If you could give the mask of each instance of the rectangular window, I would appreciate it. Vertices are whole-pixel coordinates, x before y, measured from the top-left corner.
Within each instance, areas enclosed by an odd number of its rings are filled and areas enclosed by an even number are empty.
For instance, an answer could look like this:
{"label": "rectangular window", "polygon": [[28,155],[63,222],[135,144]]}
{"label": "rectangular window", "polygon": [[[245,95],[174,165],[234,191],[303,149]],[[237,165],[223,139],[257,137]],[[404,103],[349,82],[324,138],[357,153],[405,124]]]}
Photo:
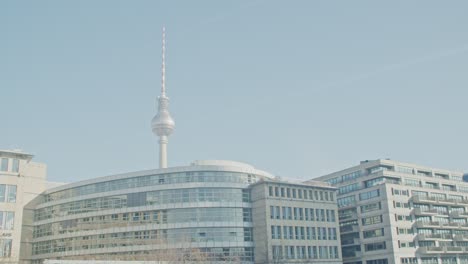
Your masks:
{"label": "rectangular window", "polygon": [[355,204],[356,200],[354,195],[350,196],[349,196],[337,199],[339,209],[341,207],[344,207]]}
{"label": "rectangular window", "polygon": [[2,171],[8,171],[8,159],[6,158],[1,158],[0,169]]}
{"label": "rectangular window", "polygon": [[0,257],[11,257],[12,240],[10,239],[0,239]]}
{"label": "rectangular window", "polygon": [[17,159],[13,159],[12,170],[14,172],[19,172],[19,160]]}
{"label": "rectangular window", "polygon": [[282,259],[282,246],[272,246],[272,249],[273,259],[278,260]]}
{"label": "rectangular window", "polygon": [[363,231],[363,236],[364,238],[368,238],[379,237],[384,236],[384,230],[382,227],[381,229],[377,229],[365,231]]}
{"label": "rectangular window", "polygon": [[368,192],[362,193],[359,194],[359,197],[361,201],[364,200],[366,200],[374,198],[379,196],[379,190],[377,189],[378,190],[373,190]]}
{"label": "rectangular window", "polygon": [[355,191],[360,189],[360,183],[354,183],[352,184],[340,187],[339,187],[338,191],[339,189],[339,194],[343,194]]}
{"label": "rectangular window", "polygon": [[5,218],[5,225],[4,225],[6,230],[13,230],[14,228],[14,212],[5,212],[6,217]]}
{"label": "rectangular window", "polygon": [[380,215],[376,216],[375,216],[364,218],[362,220],[362,224],[365,225],[370,225],[380,223],[382,222],[382,216]]}
{"label": "rectangular window", "polygon": [[[386,259],[377,259],[375,260],[370,260],[366,261],[366,264],[388,264],[388,260]],[[436,258],[435,258],[436,260],[438,259]],[[424,264],[424,262],[422,263]],[[437,264],[437,262],[435,263]]]}
{"label": "rectangular window", "polygon": [[370,211],[380,210],[381,208],[381,204],[379,201],[378,203],[374,203],[361,206],[360,205],[361,213],[372,212]]}
{"label": "rectangular window", "polygon": [[7,202],[11,203],[15,203],[16,201],[17,186],[15,185],[7,185]]}
{"label": "rectangular window", "polygon": [[0,184],[0,202],[5,202],[6,194],[6,185],[2,184]]}
{"label": "rectangular window", "polygon": [[386,245],[384,240],[383,242],[379,242],[375,243],[365,244],[365,251],[371,251],[382,250],[386,249]]}
{"label": "rectangular window", "polygon": [[269,186],[269,196],[273,196],[273,187],[271,186]]}

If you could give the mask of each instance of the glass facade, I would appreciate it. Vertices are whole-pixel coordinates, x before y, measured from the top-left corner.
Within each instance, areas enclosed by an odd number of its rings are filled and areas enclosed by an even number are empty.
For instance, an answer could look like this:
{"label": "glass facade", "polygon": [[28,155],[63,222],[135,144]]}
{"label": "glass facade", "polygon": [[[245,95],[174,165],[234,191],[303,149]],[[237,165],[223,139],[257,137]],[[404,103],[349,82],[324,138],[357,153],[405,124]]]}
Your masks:
{"label": "glass facade", "polygon": [[265,176],[247,173],[226,171],[191,171],[134,176],[118,179],[97,181],[93,183],[48,193],[39,200],[39,204],[34,213],[34,221],[32,251],[33,263],[42,263],[42,259],[52,259],[56,257],[63,259],[103,259],[127,260],[208,261],[253,263],[253,239],[250,185]]}

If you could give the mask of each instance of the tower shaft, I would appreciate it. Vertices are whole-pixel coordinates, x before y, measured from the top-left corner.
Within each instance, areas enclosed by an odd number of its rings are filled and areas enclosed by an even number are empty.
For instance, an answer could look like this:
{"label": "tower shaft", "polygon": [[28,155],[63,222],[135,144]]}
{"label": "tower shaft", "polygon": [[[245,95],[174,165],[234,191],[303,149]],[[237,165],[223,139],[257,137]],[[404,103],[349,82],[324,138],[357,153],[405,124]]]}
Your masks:
{"label": "tower shaft", "polygon": [[159,168],[167,168],[167,149],[168,137],[166,136],[160,136],[159,141]]}

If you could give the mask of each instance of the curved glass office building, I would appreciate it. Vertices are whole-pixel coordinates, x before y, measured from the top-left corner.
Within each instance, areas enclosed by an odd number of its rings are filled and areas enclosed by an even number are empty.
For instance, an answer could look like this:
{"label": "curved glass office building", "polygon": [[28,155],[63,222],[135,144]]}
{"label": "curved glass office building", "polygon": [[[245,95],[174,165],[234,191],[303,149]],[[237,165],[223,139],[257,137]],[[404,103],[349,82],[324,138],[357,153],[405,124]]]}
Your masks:
{"label": "curved glass office building", "polygon": [[189,166],[137,172],[93,179],[66,185],[47,191],[27,206],[23,223],[25,230],[23,237],[27,238],[30,231],[32,239],[23,239],[22,252],[23,256],[31,256],[27,262],[40,263],[45,259],[86,259],[194,261],[234,261],[238,263],[253,263],[252,217],[249,185],[263,178],[271,178],[269,174],[242,163],[221,161],[196,161]]}

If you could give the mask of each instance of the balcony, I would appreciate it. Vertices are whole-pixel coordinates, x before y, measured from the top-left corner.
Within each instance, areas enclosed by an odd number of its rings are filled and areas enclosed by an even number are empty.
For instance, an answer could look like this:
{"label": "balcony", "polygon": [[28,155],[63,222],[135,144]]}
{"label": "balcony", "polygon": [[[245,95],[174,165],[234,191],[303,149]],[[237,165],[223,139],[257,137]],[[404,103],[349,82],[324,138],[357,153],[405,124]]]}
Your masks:
{"label": "balcony", "polygon": [[467,202],[465,203],[468,204],[468,201],[459,200],[453,199],[442,198],[430,196],[419,196],[417,195],[412,197],[413,202],[417,203],[421,203],[440,204],[455,204],[463,202]]}
{"label": "balcony", "polygon": [[441,226],[445,228],[456,228],[458,229],[461,225],[460,223],[450,222],[448,223],[442,223]]}
{"label": "balcony", "polygon": [[468,213],[465,212],[453,211],[448,214],[452,217],[458,218],[463,217],[464,217],[468,218]]}
{"label": "balcony", "polygon": [[458,247],[448,246],[446,247],[444,247],[445,254],[446,253],[457,253],[464,252],[464,249],[462,247]]}
{"label": "balcony", "polygon": [[440,222],[426,222],[418,221],[416,222],[415,223],[415,227],[420,228],[436,228],[441,227],[441,226]]}
{"label": "balcony", "polygon": [[442,247],[444,246],[431,246],[427,247],[420,247],[418,248],[418,252],[422,254],[432,254],[451,253],[459,253],[468,252],[468,248],[460,247],[448,246]]}
{"label": "balcony", "polygon": [[466,235],[456,234],[455,236],[454,234],[453,240],[456,241],[468,241],[468,235]]}
{"label": "balcony", "polygon": [[424,210],[420,208],[415,208],[413,212],[414,212],[415,215],[435,215],[439,214],[437,210],[433,209],[428,210]]}
{"label": "balcony", "polygon": [[422,240],[452,240],[452,235],[450,234],[418,234],[417,237],[417,239],[421,241]]}
{"label": "balcony", "polygon": [[426,247],[419,247],[417,251],[422,254],[435,254],[444,253],[444,248],[439,246],[430,246]]}

